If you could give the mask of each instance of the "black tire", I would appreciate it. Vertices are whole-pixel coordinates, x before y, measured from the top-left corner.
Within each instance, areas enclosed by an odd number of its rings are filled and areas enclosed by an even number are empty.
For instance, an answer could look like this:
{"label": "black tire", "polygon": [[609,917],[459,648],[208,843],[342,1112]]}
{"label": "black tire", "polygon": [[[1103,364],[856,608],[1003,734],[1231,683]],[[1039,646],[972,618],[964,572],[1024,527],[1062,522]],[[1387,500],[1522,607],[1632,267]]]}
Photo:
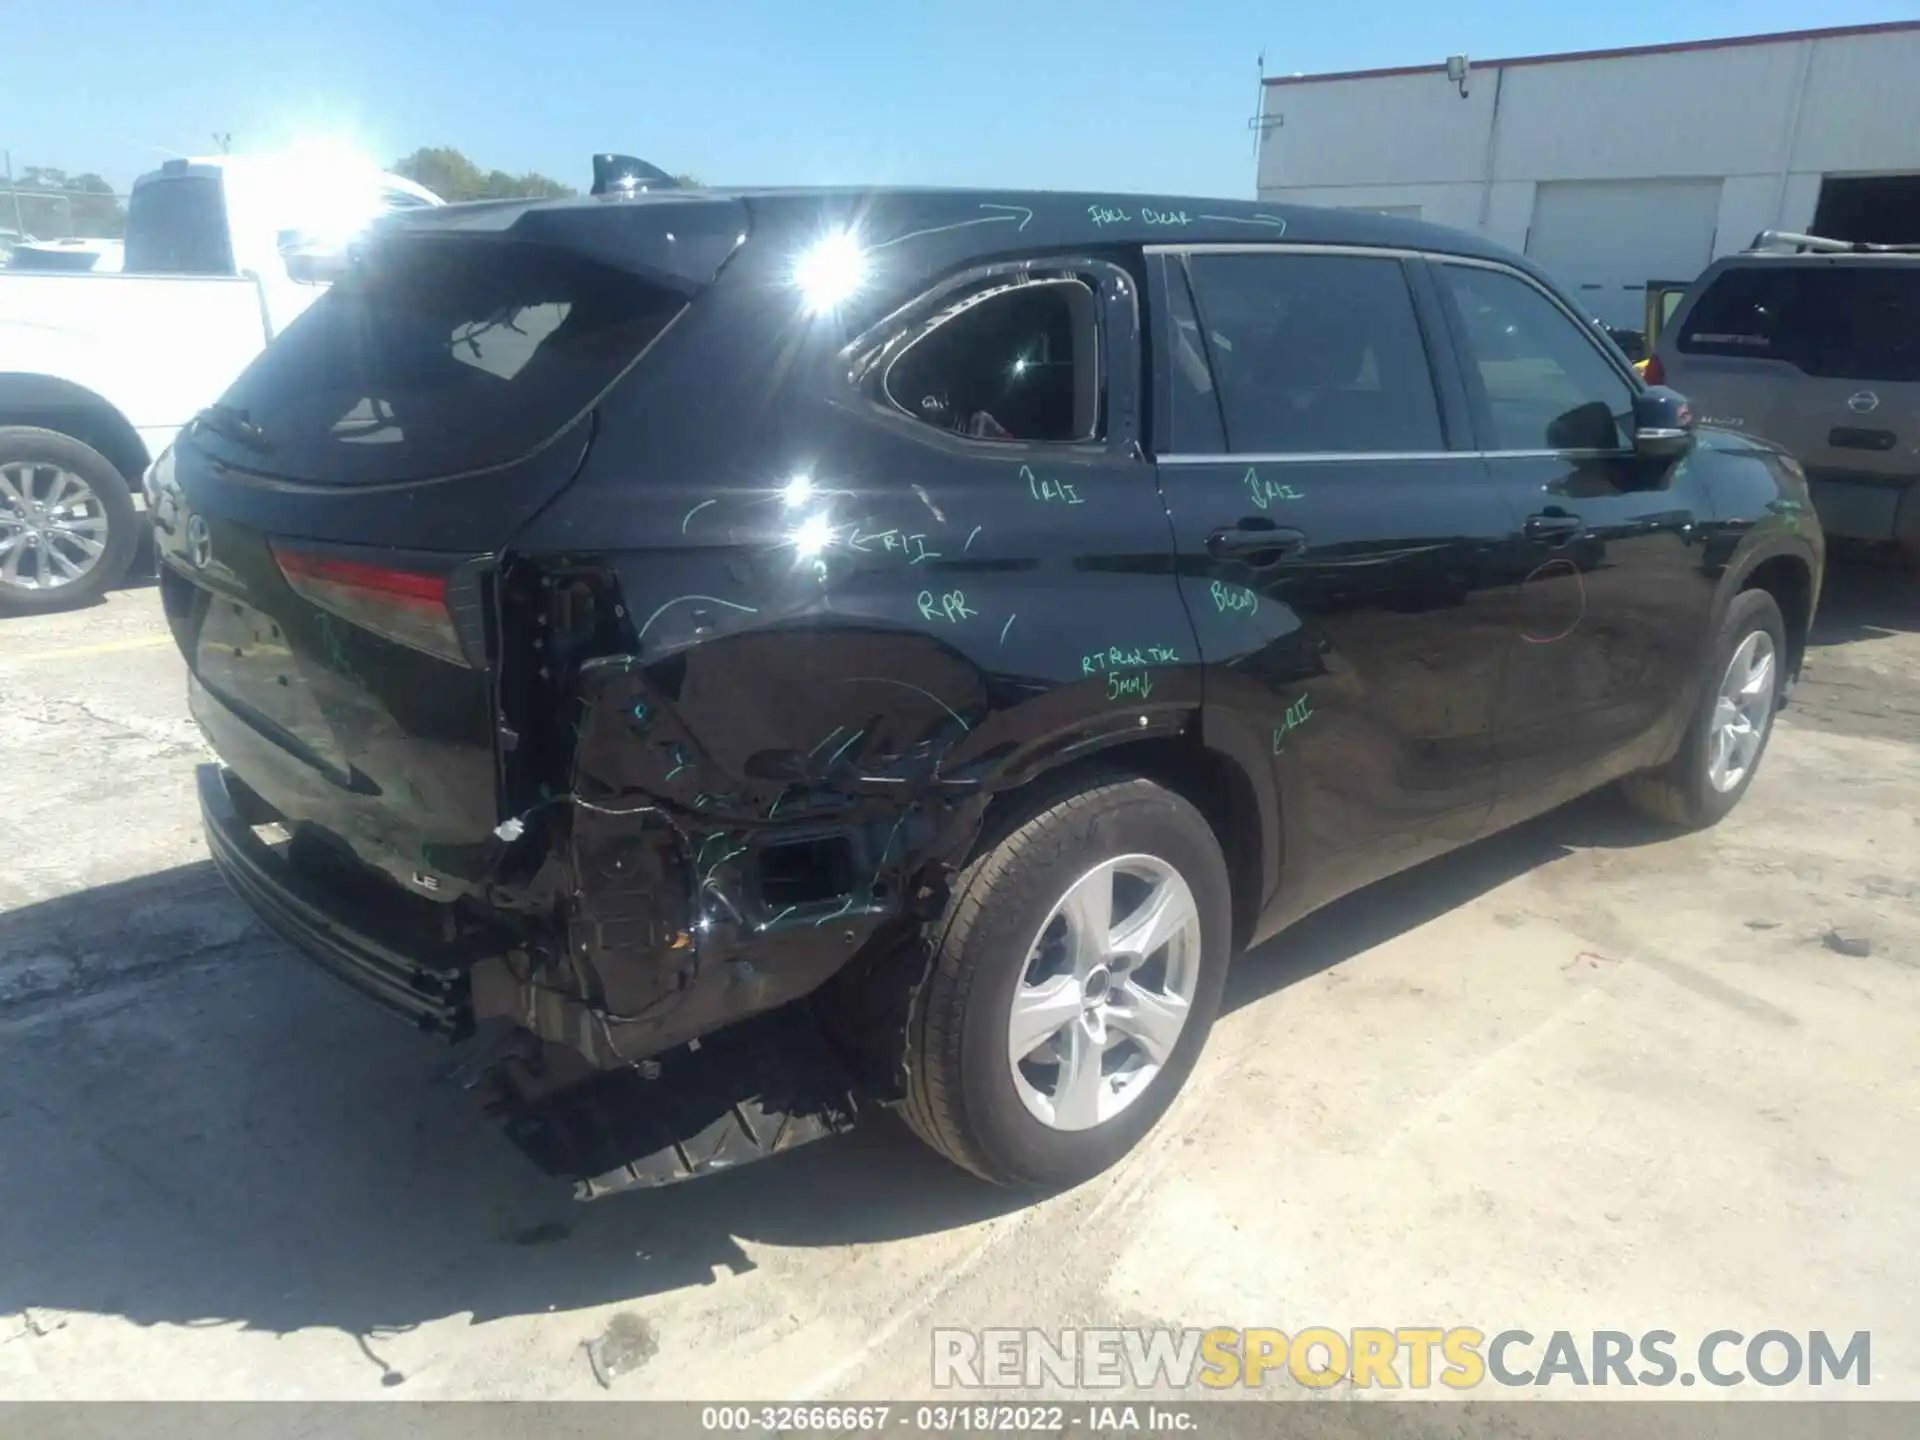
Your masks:
{"label": "black tire", "polygon": [[[1112,778],[1067,795],[1039,799],[1029,818],[977,855],[958,879],[943,918],[933,928],[936,950],[930,973],[914,1003],[908,1030],[906,1120],[931,1147],[984,1178],[999,1184],[1068,1185],[1098,1174],[1133,1148],[1164,1112],[1189,1074],[1218,1011],[1231,948],[1230,881],[1218,842],[1203,816],[1186,799],[1144,778]],[[1011,1006],[1034,936],[1071,885],[1100,861],[1131,854],[1148,854],[1173,867],[1191,890],[1198,911],[1201,939],[1194,998],[1168,1060],[1131,1103],[1105,1122],[1080,1130],[1053,1129],[1030,1113],[1014,1085],[1006,1035]]]}
{"label": "black tire", "polygon": [[[1710,827],[1730,812],[1749,788],[1764,758],[1783,691],[1788,653],[1783,616],[1773,596],[1762,590],[1746,590],[1733,597],[1713,648],[1700,702],[1686,735],[1671,761],[1658,769],[1628,777],[1620,783],[1623,795],[1634,809],[1666,824],[1689,830]],[[1721,680],[1737,650],[1754,631],[1764,632],[1771,641],[1775,658],[1773,702],[1758,749],[1739,782],[1727,791],[1720,790],[1709,780],[1710,732]]]}
{"label": "black tire", "polygon": [[0,578],[0,617],[36,614],[88,605],[124,578],[138,550],[138,518],[126,480],[106,458],[87,444],[57,431],[27,426],[0,427],[0,467],[20,462],[56,465],[85,481],[99,501],[108,526],[104,550],[92,568],[76,580],[48,589],[22,589]]}

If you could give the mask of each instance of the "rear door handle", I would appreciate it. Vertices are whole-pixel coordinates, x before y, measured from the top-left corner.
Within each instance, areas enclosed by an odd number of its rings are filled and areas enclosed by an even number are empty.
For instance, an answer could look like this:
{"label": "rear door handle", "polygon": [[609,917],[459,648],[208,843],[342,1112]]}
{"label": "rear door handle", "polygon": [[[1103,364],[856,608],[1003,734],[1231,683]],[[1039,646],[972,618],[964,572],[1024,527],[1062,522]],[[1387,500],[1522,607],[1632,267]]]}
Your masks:
{"label": "rear door handle", "polygon": [[1563,513],[1541,513],[1528,516],[1524,523],[1523,532],[1526,538],[1536,540],[1544,539],[1562,541],[1581,532],[1584,528],[1580,517]]}
{"label": "rear door handle", "polygon": [[1258,568],[1267,568],[1306,548],[1307,538],[1300,530],[1268,526],[1243,525],[1213,530],[1205,546],[1212,558],[1238,560]]}

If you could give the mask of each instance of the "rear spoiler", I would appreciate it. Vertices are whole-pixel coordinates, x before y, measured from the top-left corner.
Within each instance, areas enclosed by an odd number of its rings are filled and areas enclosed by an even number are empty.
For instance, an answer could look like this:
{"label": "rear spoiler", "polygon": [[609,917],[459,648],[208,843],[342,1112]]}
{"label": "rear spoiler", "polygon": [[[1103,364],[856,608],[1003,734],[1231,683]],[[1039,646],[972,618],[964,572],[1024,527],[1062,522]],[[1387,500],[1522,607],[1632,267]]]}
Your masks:
{"label": "rear spoiler", "polygon": [[1867,254],[1920,254],[1920,243],[1885,244],[1842,240],[1784,231],[1766,230],[1757,234],[1748,248],[1748,252],[1787,250],[1796,253]]}

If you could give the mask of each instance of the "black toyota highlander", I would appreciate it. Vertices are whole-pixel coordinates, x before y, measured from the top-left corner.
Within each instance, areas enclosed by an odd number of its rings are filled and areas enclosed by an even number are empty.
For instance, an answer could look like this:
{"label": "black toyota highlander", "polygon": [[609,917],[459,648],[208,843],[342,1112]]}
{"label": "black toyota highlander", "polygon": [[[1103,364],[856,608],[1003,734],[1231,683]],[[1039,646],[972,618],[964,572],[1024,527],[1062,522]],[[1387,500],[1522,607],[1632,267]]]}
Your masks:
{"label": "black toyota highlander", "polygon": [[328,292],[192,425],[152,475],[166,614],[189,667],[192,710],[221,759],[198,779],[211,853],[238,896],[311,960],[424,1029],[463,1043],[469,1077],[536,1159],[595,1193],[723,1166],[847,1126],[864,1105],[894,1105],[933,1147],[994,1181],[1060,1184],[1097,1172],[1141,1140],[1188,1077],[1218,1009],[1229,958],[1338,896],[1608,784],[1671,826],[1709,826],[1750,786],[1805,648],[1825,555],[1799,466],[1766,442],[1696,426],[1682,396],[1644,383],[1558,286],[1525,260],[1477,237],[1385,216],[1195,198],[951,190],[679,190],[645,167],[606,159],[591,197],[450,205],[385,221]]}

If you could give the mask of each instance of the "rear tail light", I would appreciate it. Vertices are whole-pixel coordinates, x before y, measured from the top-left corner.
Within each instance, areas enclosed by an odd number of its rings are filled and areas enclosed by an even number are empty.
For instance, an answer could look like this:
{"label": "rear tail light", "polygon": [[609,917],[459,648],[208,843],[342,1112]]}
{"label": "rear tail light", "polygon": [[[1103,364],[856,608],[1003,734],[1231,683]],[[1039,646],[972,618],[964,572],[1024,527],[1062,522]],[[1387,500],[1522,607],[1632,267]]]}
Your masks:
{"label": "rear tail light", "polygon": [[1652,355],[1644,362],[1643,377],[1648,385],[1665,385],[1665,380],[1663,368],[1657,355]]}
{"label": "rear tail light", "polygon": [[274,547],[275,558],[290,587],[310,603],[387,639],[462,666],[470,666],[447,604],[447,577]]}

